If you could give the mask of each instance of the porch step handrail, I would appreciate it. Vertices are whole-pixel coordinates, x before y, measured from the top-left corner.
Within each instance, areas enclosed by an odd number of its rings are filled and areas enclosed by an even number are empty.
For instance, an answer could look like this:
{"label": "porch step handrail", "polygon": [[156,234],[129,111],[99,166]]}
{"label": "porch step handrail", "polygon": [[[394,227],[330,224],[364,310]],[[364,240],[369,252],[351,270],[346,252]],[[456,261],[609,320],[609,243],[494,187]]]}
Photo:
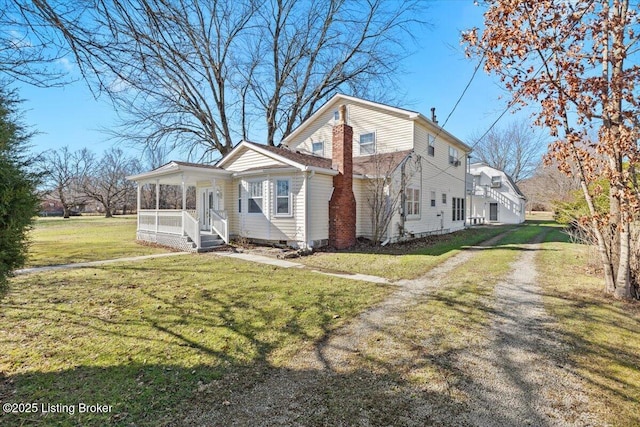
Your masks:
{"label": "porch step handrail", "polygon": [[183,221],[183,225],[184,233],[195,243],[197,248],[201,247],[200,227],[199,220],[195,219],[188,211],[182,211]]}
{"label": "porch step handrail", "polygon": [[212,229],[222,238],[226,245],[229,243],[229,238],[228,219],[225,211],[220,211],[212,209],[210,211],[210,220]]}

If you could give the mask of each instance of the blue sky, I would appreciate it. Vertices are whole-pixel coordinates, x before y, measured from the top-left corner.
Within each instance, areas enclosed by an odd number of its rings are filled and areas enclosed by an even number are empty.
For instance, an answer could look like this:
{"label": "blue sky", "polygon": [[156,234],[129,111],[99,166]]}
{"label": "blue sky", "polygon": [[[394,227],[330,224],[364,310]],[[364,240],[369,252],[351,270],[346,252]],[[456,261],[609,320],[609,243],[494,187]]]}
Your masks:
{"label": "blue sky", "polygon": [[[431,24],[417,35],[419,46],[417,51],[405,64],[406,72],[400,77],[400,90],[406,93],[406,100],[400,107],[418,111],[430,118],[430,107],[436,107],[436,112],[440,125],[444,123],[471,77],[477,60],[466,59],[460,41],[460,32],[465,29],[482,25],[483,7],[474,5],[473,0],[430,0],[424,18]],[[87,147],[98,154],[115,144],[101,129],[110,127],[116,120],[116,113],[106,98],[96,100],[84,82],[80,81],[61,88],[39,88],[19,86],[21,97],[27,101],[23,103],[25,122],[39,132],[32,140],[34,153],[67,145],[73,150]],[[487,76],[481,69],[444,128],[466,142],[472,134],[484,133],[505,109],[506,99],[499,99],[506,94],[500,89],[496,78]],[[514,119],[513,115],[507,113],[497,126],[504,126]],[[181,155],[176,152],[173,156],[177,161]],[[129,149],[134,155],[136,150]],[[527,114],[519,113],[519,117]]]}

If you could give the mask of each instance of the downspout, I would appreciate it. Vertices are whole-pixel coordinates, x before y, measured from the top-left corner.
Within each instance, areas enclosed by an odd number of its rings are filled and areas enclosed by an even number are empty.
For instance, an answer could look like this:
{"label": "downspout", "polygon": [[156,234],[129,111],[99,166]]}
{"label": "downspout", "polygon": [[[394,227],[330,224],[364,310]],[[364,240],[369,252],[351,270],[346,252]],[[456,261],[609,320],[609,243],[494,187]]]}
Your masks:
{"label": "downspout", "polygon": [[311,211],[310,207],[311,193],[310,181],[313,177],[315,175],[315,171],[305,172],[305,210],[304,233],[304,239],[305,249],[310,249],[311,247],[309,239],[310,239],[309,224],[311,224]]}

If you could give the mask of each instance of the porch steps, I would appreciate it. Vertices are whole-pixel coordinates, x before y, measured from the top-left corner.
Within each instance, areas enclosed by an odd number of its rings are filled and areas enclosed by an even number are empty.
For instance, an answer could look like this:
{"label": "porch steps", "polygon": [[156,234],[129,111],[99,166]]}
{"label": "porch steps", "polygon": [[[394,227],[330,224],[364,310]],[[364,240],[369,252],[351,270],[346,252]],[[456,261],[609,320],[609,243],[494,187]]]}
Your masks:
{"label": "porch steps", "polygon": [[[220,246],[224,245],[224,241],[216,234],[201,234],[200,238],[201,240],[201,247],[197,249],[197,252],[207,252],[211,251]],[[195,250],[195,243],[193,243],[194,248]]]}

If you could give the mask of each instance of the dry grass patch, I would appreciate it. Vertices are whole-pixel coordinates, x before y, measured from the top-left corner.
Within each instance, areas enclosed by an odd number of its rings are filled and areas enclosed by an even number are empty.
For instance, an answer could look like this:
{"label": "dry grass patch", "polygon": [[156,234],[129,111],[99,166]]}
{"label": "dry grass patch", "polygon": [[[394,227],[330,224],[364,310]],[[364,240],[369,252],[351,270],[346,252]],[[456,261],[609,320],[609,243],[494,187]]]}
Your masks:
{"label": "dry grass patch", "polygon": [[68,219],[58,218],[39,218],[30,234],[31,242],[27,267],[32,267],[54,265],[101,260],[166,252],[166,249],[141,245],[136,242],[136,227],[137,221],[135,216],[118,216],[113,218],[93,217],[73,217]]}
{"label": "dry grass patch", "polygon": [[543,252],[538,260],[538,268],[541,273],[541,283],[546,294],[544,301],[546,309],[557,319],[559,329],[565,342],[572,350],[570,357],[577,371],[587,382],[592,402],[613,426],[640,426],[640,303],[616,301],[602,295],[603,283],[601,274],[588,272],[586,268],[590,251],[587,246],[570,243],[559,231],[555,231],[544,247],[556,250]]}
{"label": "dry grass patch", "polygon": [[295,269],[288,270],[207,255],[203,256],[178,256],[169,260],[157,260],[18,277],[11,280],[9,289],[0,303],[0,401],[76,405],[80,403],[113,405],[110,414],[44,414],[1,415],[0,423],[14,424],[105,425],[110,423],[128,425],[161,425],[169,423],[190,409],[199,391],[218,378],[233,374],[253,376],[269,366],[279,366],[306,343],[315,341],[383,298],[392,290],[388,287],[324,276]]}

